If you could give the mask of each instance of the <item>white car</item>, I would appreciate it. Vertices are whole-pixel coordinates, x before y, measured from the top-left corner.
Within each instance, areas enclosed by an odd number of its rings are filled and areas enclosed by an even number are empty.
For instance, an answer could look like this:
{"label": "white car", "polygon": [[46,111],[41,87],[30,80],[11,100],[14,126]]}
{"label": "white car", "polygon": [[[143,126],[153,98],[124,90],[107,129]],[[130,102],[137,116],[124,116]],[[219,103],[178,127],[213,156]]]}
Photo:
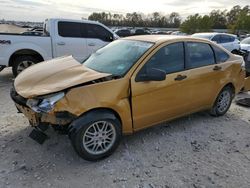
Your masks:
{"label": "white car", "polygon": [[36,63],[51,59],[57,57],[68,55],[73,55],[74,58],[79,61],[83,61],[85,59],[91,54],[100,48],[119,37],[111,30],[109,28],[98,22],[85,20],[52,19],[51,19],[45,21],[44,26],[44,33],[40,36],[27,36],[20,34],[16,34],[0,33],[0,70],[6,67],[12,67],[13,74],[16,76],[27,67]]}
{"label": "white car", "polygon": [[250,51],[250,37],[243,39],[240,44],[240,48],[243,50],[245,50]]}
{"label": "white car", "polygon": [[192,37],[202,38],[210,40],[222,46],[228,50],[228,51],[232,52],[234,50],[239,50],[240,48],[240,41],[238,40],[236,35],[229,34],[225,33],[195,33],[197,34],[193,34]]}
{"label": "white car", "polygon": [[175,31],[170,34],[171,35],[175,35],[182,36],[186,36],[187,34],[180,31]]}

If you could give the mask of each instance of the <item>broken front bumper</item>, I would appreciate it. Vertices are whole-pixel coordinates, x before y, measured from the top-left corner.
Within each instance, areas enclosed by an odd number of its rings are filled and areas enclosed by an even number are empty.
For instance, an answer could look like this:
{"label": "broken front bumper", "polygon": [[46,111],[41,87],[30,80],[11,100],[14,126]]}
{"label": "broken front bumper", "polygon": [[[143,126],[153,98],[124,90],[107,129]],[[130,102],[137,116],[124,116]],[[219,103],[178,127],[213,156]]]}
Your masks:
{"label": "broken front bumper", "polygon": [[64,112],[54,112],[52,111],[48,113],[39,113],[34,111],[29,107],[26,105],[27,99],[26,99],[19,95],[17,93],[13,88],[11,91],[11,97],[15,104],[19,112],[23,113],[28,119],[31,125],[33,126],[37,126],[41,123],[46,123],[52,125],[69,125],[72,121],[76,119],[76,116],[68,112],[62,111]]}

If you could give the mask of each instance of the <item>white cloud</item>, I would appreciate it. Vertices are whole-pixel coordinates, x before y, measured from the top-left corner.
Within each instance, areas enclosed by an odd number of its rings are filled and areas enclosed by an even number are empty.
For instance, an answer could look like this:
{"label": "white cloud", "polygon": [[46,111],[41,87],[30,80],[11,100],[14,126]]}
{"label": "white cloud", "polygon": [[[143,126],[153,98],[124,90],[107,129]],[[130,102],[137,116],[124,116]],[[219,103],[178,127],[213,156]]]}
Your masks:
{"label": "white cloud", "polygon": [[174,11],[180,13],[184,18],[188,15],[196,13],[205,14],[209,12],[214,9],[231,9],[234,5],[238,5],[244,6],[249,4],[249,0],[230,0],[232,1],[224,0],[193,0],[189,1],[177,0],[120,0],[70,0],[72,1],[66,0],[0,0],[0,18],[15,20],[44,21],[44,19],[52,17],[59,17],[79,19],[82,17],[86,17],[93,12],[107,11],[119,13],[133,12],[150,13],[157,11],[166,14],[168,14]]}

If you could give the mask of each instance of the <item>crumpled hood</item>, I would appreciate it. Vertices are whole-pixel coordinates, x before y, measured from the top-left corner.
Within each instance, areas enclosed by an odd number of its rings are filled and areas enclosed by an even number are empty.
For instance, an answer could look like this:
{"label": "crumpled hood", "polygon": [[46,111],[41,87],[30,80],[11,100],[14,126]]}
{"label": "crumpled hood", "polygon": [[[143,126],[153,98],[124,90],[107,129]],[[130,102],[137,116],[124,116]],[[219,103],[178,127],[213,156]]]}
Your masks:
{"label": "crumpled hood", "polygon": [[16,92],[20,95],[25,98],[29,98],[41,95],[49,94],[55,92],[77,85],[84,83],[101,78],[109,76],[111,74],[102,73],[92,70],[81,64],[77,61],[71,56],[66,56],[68,57],[63,57],[54,59],[37,64],[30,67],[23,71],[15,80],[14,84]]}

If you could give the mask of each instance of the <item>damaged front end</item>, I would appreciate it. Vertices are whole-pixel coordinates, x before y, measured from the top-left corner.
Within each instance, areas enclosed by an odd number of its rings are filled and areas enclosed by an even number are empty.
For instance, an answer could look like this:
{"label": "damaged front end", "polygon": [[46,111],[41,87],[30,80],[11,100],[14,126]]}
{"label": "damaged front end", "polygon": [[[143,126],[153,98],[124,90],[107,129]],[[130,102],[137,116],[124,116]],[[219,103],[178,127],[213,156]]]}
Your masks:
{"label": "damaged front end", "polygon": [[15,104],[19,112],[23,113],[28,119],[31,125],[31,126],[36,127],[42,124],[65,126],[69,125],[75,118],[76,120],[76,116],[68,112],[55,112],[54,113],[53,108],[56,103],[57,102],[64,97],[64,93],[63,92],[59,92],[57,93],[44,96],[41,96],[30,99],[27,99],[21,96],[16,92],[14,88],[11,91],[11,97]]}

